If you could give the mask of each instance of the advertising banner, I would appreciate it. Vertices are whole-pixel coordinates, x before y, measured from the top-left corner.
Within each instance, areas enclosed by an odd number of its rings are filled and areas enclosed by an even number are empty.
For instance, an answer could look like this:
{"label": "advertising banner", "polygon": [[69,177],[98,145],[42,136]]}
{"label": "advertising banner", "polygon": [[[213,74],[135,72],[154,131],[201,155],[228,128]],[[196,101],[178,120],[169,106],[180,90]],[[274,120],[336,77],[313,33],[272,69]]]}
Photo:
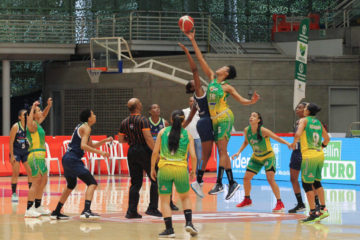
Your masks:
{"label": "advertising banner", "polygon": [[306,18],[301,21],[299,31],[297,44],[296,51],[295,74],[294,85],[294,92],[293,109],[295,110],[296,107],[305,96],[306,80],[307,66],[308,44],[308,39],[310,18]]}
{"label": "advertising banner", "polygon": [[[324,150],[325,158],[322,174],[323,182],[327,183],[352,184],[356,184],[360,185],[360,138],[331,138],[331,141]],[[276,174],[275,176],[276,180],[283,180],[290,181],[290,171],[289,167],[291,152],[286,145],[277,142],[271,139],[271,144],[276,157]],[[253,152],[250,146],[247,146],[245,150],[235,159],[231,161],[234,178],[243,178],[246,170],[247,165]],[[241,146],[244,140],[244,136],[231,136],[228,148],[228,152],[230,156],[236,153]],[[266,179],[264,167],[253,179]],[[293,142],[293,137],[282,137],[289,142]]]}

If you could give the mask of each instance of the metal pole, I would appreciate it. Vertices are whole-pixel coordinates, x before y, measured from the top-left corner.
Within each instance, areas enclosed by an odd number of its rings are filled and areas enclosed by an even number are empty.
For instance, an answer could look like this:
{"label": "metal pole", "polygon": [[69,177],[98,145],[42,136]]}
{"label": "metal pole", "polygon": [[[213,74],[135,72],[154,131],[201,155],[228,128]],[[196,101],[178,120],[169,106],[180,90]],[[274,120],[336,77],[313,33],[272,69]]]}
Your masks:
{"label": "metal pole", "polygon": [[10,118],[11,114],[10,107],[10,61],[6,60],[3,60],[2,63],[2,114],[2,123],[3,121],[2,128],[2,135],[4,136],[8,136],[10,131]]}

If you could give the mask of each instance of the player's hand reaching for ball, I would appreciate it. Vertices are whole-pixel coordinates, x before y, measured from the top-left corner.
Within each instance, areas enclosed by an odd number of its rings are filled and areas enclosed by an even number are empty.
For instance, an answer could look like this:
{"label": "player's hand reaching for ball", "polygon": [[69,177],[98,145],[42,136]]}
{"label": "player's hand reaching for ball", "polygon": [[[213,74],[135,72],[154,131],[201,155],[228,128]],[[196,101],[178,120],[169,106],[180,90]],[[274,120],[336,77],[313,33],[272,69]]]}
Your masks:
{"label": "player's hand reaching for ball", "polygon": [[182,43],[178,42],[178,45],[182,48],[184,52],[190,52],[188,50]]}
{"label": "player's hand reaching for ball", "polygon": [[195,39],[195,29],[194,27],[193,31],[185,32],[184,33],[189,39],[191,41]]}

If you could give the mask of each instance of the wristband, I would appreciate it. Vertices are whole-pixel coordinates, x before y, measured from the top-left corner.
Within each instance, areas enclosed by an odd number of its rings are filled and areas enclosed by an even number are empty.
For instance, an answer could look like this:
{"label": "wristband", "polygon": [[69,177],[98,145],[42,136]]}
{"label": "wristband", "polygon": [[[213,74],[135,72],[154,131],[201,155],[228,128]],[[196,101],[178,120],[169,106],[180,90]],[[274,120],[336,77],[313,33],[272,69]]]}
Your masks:
{"label": "wristband", "polygon": [[325,148],[327,147],[327,144],[326,146],[323,142],[322,145],[322,147]]}

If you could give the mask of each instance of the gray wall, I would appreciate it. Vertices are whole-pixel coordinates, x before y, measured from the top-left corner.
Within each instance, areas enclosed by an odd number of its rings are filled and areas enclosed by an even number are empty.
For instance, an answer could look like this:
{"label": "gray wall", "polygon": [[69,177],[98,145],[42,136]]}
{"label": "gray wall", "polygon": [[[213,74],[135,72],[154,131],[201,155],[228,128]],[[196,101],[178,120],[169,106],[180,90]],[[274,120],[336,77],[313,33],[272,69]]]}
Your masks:
{"label": "gray wall", "polygon": [[[211,67],[215,70],[219,67],[228,64],[234,65],[237,70],[237,78],[230,82],[242,96],[249,98],[249,93],[256,90],[261,96],[261,100],[256,105],[250,106],[244,106],[234,101],[230,96],[229,103],[235,117],[235,129],[241,132],[248,123],[249,114],[253,111],[257,111],[262,114],[265,126],[277,132],[291,132],[295,116],[292,109],[293,93],[294,62],[293,58],[260,56],[255,57],[241,56],[230,56],[214,54],[206,54],[206,59]],[[187,107],[189,96],[185,94],[184,86],[146,74],[101,74],[100,84],[91,84],[86,71],[89,62],[71,62],[67,63],[47,63],[45,77],[45,96],[49,96],[54,91],[59,91],[62,95],[62,105],[64,101],[64,91],[71,89],[90,89],[95,92],[99,89],[131,89],[134,97],[140,98],[144,106],[143,114],[150,103],[159,103],[163,117],[169,119],[170,113],[175,109]],[[359,57],[323,58],[308,59],[308,82],[306,92],[306,101],[316,102],[323,108],[318,117],[324,122],[328,123],[329,87],[359,87]],[[187,70],[189,69],[185,56],[171,56],[167,57],[157,57],[156,59]],[[63,106],[61,113],[53,117],[64,119],[64,108],[71,108],[71,106]],[[126,115],[126,111],[117,114],[123,119]],[[52,131],[51,134],[70,134],[63,131],[61,133]],[[98,121],[97,125],[100,132],[102,122]],[[109,111],[117,111],[117,106],[113,106]],[[123,100],[121,104],[122,110],[127,100]],[[140,62],[146,59],[136,59]],[[92,104],[97,99],[92,99]],[[105,99],[110,96],[104,95]],[[129,67],[126,63],[124,67]],[[62,129],[67,127],[62,125]],[[116,134],[117,129],[113,129]]]}

